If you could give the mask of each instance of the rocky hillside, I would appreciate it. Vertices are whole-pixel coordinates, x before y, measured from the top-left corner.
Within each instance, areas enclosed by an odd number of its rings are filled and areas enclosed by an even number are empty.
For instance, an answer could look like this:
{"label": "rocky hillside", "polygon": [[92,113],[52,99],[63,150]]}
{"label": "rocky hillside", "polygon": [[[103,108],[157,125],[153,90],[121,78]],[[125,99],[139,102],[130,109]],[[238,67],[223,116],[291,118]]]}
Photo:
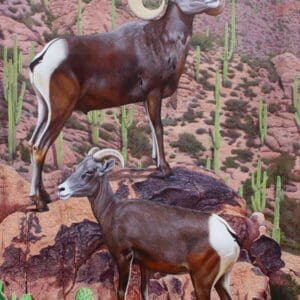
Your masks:
{"label": "rocky hillside", "polygon": [[[250,197],[253,193],[251,186],[251,175],[255,170],[259,159],[263,160],[263,167],[268,173],[267,206],[264,212],[270,225],[273,221],[274,201],[274,186],[277,174],[282,177],[285,197],[281,204],[282,249],[300,256],[300,238],[294,234],[300,230],[300,132],[295,121],[295,112],[292,99],[292,87],[295,74],[300,74],[300,45],[299,34],[300,2],[291,0],[271,1],[237,1],[237,48],[229,67],[229,79],[221,88],[221,170],[219,175],[236,191],[243,185],[245,198],[248,202],[248,213],[251,213]],[[29,204],[28,193],[31,176],[30,158],[27,144],[36,124],[37,112],[37,103],[28,79],[28,67],[30,42],[34,42],[35,52],[40,51],[46,42],[57,36],[76,33],[77,1],[49,0],[48,8],[39,0],[1,0],[0,5],[0,162],[3,166],[0,169],[0,222],[7,218],[15,218],[15,210],[24,211]],[[195,70],[196,52],[192,46],[189,53],[184,73],[181,78],[178,90],[172,97],[164,100],[162,113],[165,133],[165,148],[168,161],[174,164],[192,164],[198,167],[206,165],[207,158],[212,157],[212,152],[209,140],[214,128],[214,114],[215,110],[214,87],[216,71],[222,69],[221,57],[223,50],[224,22],[230,20],[230,0],[223,15],[216,18],[199,15],[194,20],[194,35],[201,38],[202,44],[200,71],[200,78],[196,81]],[[7,106],[3,96],[3,73],[2,50],[4,46],[12,47],[13,33],[18,33],[18,44],[24,55],[24,67],[23,76],[27,83],[21,120],[17,128],[17,157],[11,164],[8,160],[7,147]],[[60,171],[56,165],[56,148],[50,149],[45,166],[45,185],[53,200],[57,200],[57,184],[80,161],[91,146],[91,128],[84,114],[75,111],[64,127],[63,156],[63,167]],[[152,165],[150,130],[141,105],[135,105],[135,121],[129,131],[129,167],[140,169]],[[83,30],[86,34],[109,31],[111,27],[111,7],[109,1],[99,0],[83,0]],[[119,128],[113,116],[113,110],[107,109],[105,119],[100,128],[100,147],[120,148],[121,144]],[[260,96],[268,106],[268,131],[265,144],[262,145],[259,137],[258,108]],[[126,0],[117,1],[117,24],[120,25],[135,18],[129,11]],[[299,267],[292,266],[289,275],[299,283]],[[5,166],[9,164],[16,170],[8,174]],[[296,258],[290,259],[287,253],[287,260],[295,262]],[[24,196],[13,197],[18,192]],[[209,36],[204,37],[209,27]],[[15,181],[19,173],[22,177]]]}

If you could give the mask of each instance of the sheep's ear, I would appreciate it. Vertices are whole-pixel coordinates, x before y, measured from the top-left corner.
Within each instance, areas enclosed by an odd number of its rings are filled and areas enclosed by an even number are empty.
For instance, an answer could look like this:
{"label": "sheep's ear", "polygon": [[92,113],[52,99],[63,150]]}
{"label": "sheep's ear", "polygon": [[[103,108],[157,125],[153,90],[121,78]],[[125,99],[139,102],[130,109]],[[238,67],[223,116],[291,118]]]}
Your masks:
{"label": "sheep's ear", "polygon": [[102,175],[108,172],[113,168],[115,164],[115,160],[114,159],[110,159],[110,160],[105,161],[100,170],[99,171],[99,175]]}

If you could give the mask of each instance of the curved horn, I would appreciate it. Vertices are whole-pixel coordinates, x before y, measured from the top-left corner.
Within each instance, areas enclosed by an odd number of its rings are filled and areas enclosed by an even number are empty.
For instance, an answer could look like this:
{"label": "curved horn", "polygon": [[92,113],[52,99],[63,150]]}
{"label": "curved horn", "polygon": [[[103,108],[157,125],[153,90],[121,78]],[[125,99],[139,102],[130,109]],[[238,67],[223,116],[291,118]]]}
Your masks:
{"label": "curved horn", "polygon": [[220,4],[219,6],[215,8],[211,8],[205,11],[205,14],[212,16],[216,16],[222,13],[225,7],[225,0],[220,0]]}
{"label": "curved horn", "polygon": [[145,7],[142,1],[143,0],[128,0],[128,3],[130,8],[135,15],[140,18],[146,20],[150,20],[155,18],[159,16],[163,11],[165,6],[165,1],[167,0],[162,0],[162,2],[160,6],[156,9],[149,9]]}
{"label": "curved horn", "polygon": [[125,165],[124,160],[120,152],[114,149],[113,149],[107,148],[109,149],[104,149],[100,150],[93,154],[94,159],[98,161],[100,161],[105,158],[111,156],[116,158],[121,162],[121,166],[124,168]]}
{"label": "curved horn", "polygon": [[92,155],[101,149],[98,147],[92,147],[89,151],[87,155]]}

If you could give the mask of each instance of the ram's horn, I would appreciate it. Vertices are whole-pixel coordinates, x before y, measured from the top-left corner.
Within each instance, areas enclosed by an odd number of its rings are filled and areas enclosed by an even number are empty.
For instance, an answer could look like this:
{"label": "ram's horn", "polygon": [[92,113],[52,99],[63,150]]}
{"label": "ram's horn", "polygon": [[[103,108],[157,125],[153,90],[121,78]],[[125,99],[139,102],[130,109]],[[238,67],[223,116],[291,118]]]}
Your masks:
{"label": "ram's horn", "polygon": [[220,0],[220,4],[219,6],[215,8],[211,8],[205,11],[205,14],[212,16],[216,16],[222,13],[225,7],[225,0]]}
{"label": "ram's horn", "polygon": [[128,3],[130,8],[135,15],[140,18],[146,20],[150,20],[155,18],[162,14],[163,10],[164,12],[165,2],[167,0],[162,0],[162,2],[160,6],[158,8],[154,9],[149,9],[145,7],[142,1],[143,0],[128,0]]}
{"label": "ram's horn", "polygon": [[93,156],[96,161],[102,161],[104,158],[109,157],[113,157],[117,158],[120,162],[122,167],[124,168],[125,165],[123,157],[120,152],[114,149],[108,149],[110,148],[106,149],[98,150],[95,154],[94,152]]}
{"label": "ram's horn", "polygon": [[89,151],[87,155],[92,155],[101,149],[98,147],[92,147]]}

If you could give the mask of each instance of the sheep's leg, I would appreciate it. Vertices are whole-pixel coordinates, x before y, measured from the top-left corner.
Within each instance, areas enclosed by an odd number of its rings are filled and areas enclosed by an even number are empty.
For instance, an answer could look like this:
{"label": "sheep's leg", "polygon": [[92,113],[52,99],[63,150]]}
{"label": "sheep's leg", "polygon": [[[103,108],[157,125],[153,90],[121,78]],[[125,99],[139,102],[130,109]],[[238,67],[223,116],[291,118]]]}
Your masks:
{"label": "sheep's leg", "polygon": [[[48,110],[47,121],[43,129],[34,140],[34,144],[32,147],[32,159],[33,171],[30,197],[36,204],[37,210],[42,211],[47,209],[47,203],[49,200],[49,196],[43,188],[42,183],[42,171],[46,155],[50,147],[54,142],[66,121],[71,114],[75,105],[75,91],[73,82],[65,77],[61,77],[58,72],[51,80],[52,94],[51,100],[46,101]],[[59,88],[64,85],[64,89]],[[71,95],[70,91],[74,92]]]}
{"label": "sheep's leg", "polygon": [[230,271],[226,273],[217,281],[215,287],[219,296],[221,300],[231,300],[232,298],[230,292],[229,283],[230,275]]}
{"label": "sheep's leg", "polygon": [[117,259],[117,263],[119,274],[119,281],[117,295],[118,300],[122,300],[126,299],[127,292],[128,288],[128,283],[131,271],[131,269],[133,261],[133,256],[132,254],[128,256],[124,256],[122,255]]}
{"label": "sheep's leg", "polygon": [[196,272],[191,274],[191,277],[197,300],[210,300],[211,291],[212,287],[212,282],[207,282],[207,278],[204,277],[202,272]]}
{"label": "sheep's leg", "polygon": [[157,90],[153,90],[155,91],[150,92],[147,98],[146,105],[149,115],[150,121],[150,125],[154,134],[155,143],[156,147],[157,159],[157,166],[161,169],[165,177],[172,175],[172,171],[169,165],[166,161],[165,157],[163,139],[163,129],[161,121],[161,101],[162,101],[160,92]]}
{"label": "sheep's leg", "polygon": [[142,299],[144,300],[148,300],[148,290],[149,276],[149,272],[146,268],[141,265],[140,264],[141,280],[141,289]]}
{"label": "sheep's leg", "polygon": [[146,112],[149,122],[151,131],[152,141],[152,159],[155,160],[157,166],[158,163],[158,159],[157,157],[158,147],[155,132],[154,128],[151,121],[148,109],[147,104],[145,101],[144,104]]}

